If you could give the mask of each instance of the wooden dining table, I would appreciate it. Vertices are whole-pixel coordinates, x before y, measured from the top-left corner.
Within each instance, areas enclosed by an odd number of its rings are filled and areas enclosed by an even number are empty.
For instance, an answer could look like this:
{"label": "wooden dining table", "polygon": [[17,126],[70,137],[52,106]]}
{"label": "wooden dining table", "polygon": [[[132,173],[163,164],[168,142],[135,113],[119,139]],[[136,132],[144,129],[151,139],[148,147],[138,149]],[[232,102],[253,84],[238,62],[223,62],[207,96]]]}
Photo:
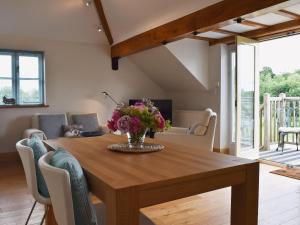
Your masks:
{"label": "wooden dining table", "polygon": [[[52,151],[60,147],[66,149],[78,159],[85,173],[88,183],[91,192],[104,202],[106,206],[106,225],[139,225],[139,209],[146,207],[215,190],[231,186],[231,225],[258,225],[258,200],[259,178],[259,162],[240,158],[233,156],[201,150],[201,146],[194,148],[153,139],[146,139],[147,142],[164,144],[165,149],[159,152],[147,153],[121,153],[108,150],[107,146],[114,143],[126,143],[126,137],[108,134],[100,137],[80,138],[63,138],[45,141],[45,143]],[[54,215],[50,212],[47,219],[47,225],[55,224],[55,219],[49,217]]]}

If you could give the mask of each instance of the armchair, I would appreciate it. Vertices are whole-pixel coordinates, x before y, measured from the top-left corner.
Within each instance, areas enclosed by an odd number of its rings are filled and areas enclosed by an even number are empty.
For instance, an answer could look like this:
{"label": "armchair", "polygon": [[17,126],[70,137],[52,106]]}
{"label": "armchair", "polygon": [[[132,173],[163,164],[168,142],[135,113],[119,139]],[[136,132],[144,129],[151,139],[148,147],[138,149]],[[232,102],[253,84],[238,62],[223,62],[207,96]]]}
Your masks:
{"label": "armchair", "polygon": [[174,122],[175,127],[170,128],[168,131],[156,134],[155,137],[157,139],[163,140],[178,144],[197,148],[201,150],[213,151],[214,138],[217,119],[217,114],[210,109],[203,111],[187,111],[181,110],[175,111],[174,116],[175,119]]}

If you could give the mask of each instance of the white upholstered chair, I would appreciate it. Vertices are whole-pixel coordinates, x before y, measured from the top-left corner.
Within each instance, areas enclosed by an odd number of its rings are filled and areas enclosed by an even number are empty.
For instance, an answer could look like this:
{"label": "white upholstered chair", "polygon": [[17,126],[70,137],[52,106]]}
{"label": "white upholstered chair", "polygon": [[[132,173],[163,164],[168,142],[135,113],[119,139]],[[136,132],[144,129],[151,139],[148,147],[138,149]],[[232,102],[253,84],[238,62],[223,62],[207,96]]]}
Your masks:
{"label": "white upholstered chair", "polygon": [[45,211],[44,215],[40,224],[43,224],[44,219],[47,212],[48,205],[51,205],[51,201],[50,198],[46,198],[41,195],[38,190],[38,186],[37,181],[35,164],[34,155],[32,148],[26,146],[27,139],[24,139],[16,143],[17,152],[18,151],[24,168],[27,185],[30,193],[33,197],[35,201],[32,207],[27,219],[25,225],[27,225],[29,221],[37,202],[41,204],[45,205]]}
{"label": "white upholstered chair", "polygon": [[[74,213],[73,206],[71,186],[69,172],[63,169],[57,168],[48,164],[54,152],[50,152],[45,155],[41,157],[39,161],[39,165],[45,180],[51,197],[54,214],[56,220],[59,225],[75,225]],[[98,225],[105,225],[105,207],[103,203],[99,203],[94,205],[96,210],[97,216]],[[141,213],[140,216],[140,225],[154,225],[148,218]]]}
{"label": "white upholstered chair", "polygon": [[[217,114],[210,109],[207,109],[202,111],[178,110],[174,111],[174,119],[173,123],[174,127],[165,132],[157,133],[155,135],[155,139],[167,141],[173,143],[182,145],[190,147],[198,148],[200,150],[213,151],[214,140],[217,121]],[[191,128],[199,123],[203,123],[205,126],[205,130],[204,134],[199,135],[191,133]]]}

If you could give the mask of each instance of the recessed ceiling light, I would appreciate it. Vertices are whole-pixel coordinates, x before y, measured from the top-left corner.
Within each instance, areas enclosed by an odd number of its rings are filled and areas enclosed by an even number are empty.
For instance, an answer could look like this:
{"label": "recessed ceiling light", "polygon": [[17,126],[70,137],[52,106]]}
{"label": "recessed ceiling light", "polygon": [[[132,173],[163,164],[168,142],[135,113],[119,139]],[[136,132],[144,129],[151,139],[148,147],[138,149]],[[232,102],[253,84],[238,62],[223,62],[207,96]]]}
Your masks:
{"label": "recessed ceiling light", "polygon": [[97,32],[101,32],[102,30],[100,26],[97,27]]}
{"label": "recessed ceiling light", "polygon": [[93,0],[84,0],[84,2],[87,7],[91,6]]}

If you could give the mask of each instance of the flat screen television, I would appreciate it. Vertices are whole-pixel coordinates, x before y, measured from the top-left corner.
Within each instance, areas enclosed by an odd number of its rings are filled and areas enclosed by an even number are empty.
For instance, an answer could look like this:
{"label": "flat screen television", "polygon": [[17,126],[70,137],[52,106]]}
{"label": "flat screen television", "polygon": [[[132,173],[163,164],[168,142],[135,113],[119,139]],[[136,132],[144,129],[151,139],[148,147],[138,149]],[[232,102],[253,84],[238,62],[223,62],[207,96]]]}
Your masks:
{"label": "flat screen television", "polygon": [[[172,122],[172,100],[164,99],[151,99],[152,103],[153,101],[154,106],[156,106],[160,111],[165,120],[170,120],[171,124]],[[142,100],[138,99],[130,99],[129,101],[129,105],[134,105],[136,102],[140,102]]]}

